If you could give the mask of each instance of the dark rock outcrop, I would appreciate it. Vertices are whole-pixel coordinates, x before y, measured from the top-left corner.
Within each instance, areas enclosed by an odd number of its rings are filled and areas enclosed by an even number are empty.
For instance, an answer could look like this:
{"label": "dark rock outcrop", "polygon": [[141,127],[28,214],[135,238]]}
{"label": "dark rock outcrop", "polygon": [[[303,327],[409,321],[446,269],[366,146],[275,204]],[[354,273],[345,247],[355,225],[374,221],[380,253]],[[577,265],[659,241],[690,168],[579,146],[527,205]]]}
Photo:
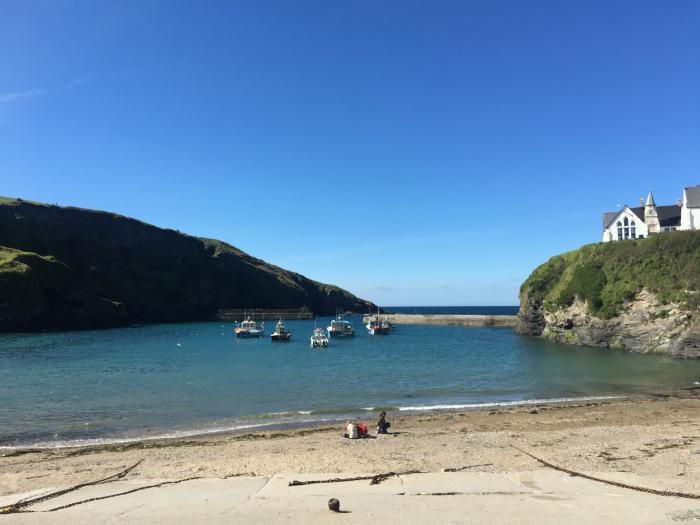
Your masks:
{"label": "dark rock outcrop", "polygon": [[545,327],[545,322],[541,302],[534,300],[528,300],[525,304],[521,306],[517,316],[516,325],[514,329],[516,333],[523,335],[528,335],[537,336],[541,335]]}
{"label": "dark rock outcrop", "polygon": [[336,308],[358,312],[376,311],[376,306],[338,287],[317,282],[257,259],[223,242],[191,236],[106,212],[48,205],[5,199],[0,202],[0,331],[34,331],[54,329],[83,329],[153,322],[171,322],[213,319],[217,310],[223,308],[298,308],[304,306],[321,315],[334,314]]}
{"label": "dark rock outcrop", "polygon": [[684,334],[685,335],[676,342],[674,350],[675,355],[682,357],[700,359],[700,322],[697,322]]}

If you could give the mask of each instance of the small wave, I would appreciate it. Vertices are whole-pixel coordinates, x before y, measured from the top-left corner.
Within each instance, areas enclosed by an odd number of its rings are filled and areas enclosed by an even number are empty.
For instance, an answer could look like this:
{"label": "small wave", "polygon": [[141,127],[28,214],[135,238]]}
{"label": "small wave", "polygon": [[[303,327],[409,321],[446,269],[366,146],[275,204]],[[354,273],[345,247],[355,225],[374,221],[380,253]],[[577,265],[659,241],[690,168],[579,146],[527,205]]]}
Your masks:
{"label": "small wave", "polygon": [[[26,443],[15,445],[0,445],[0,452],[9,452],[30,449],[48,449],[71,448],[90,447],[127,444],[141,442],[179,439],[247,430],[252,430],[284,426],[290,422],[275,421],[277,422],[241,424],[201,429],[180,430],[161,434],[118,438],[94,438],[44,442]],[[311,419],[300,419],[293,422],[296,424],[324,423],[336,420],[331,418],[313,418]]]}
{"label": "small wave", "polygon": [[625,398],[624,396],[591,396],[587,397],[556,398],[542,399],[536,399],[512,401],[479,403],[459,404],[425,405],[398,407],[398,411],[422,411],[445,410],[452,410],[474,408],[500,407],[515,406],[538,404],[548,404],[570,402],[619,399]]}
{"label": "small wave", "polygon": [[294,418],[298,416],[305,416],[336,415],[347,416],[364,412],[394,411],[398,410],[398,407],[388,406],[368,406],[364,407],[354,406],[334,406],[309,410],[285,411],[264,413],[258,416],[251,416],[263,419],[288,418]]}
{"label": "small wave", "polygon": [[295,412],[287,411],[284,411],[280,412],[274,412],[264,413],[258,416],[262,419],[279,418],[290,417],[296,414]]}
{"label": "small wave", "polygon": [[179,430],[159,434],[128,437],[74,439],[51,441],[25,442],[14,445],[0,445],[0,453],[31,449],[51,449],[93,447],[127,444],[141,442],[179,439],[274,427],[278,428],[302,426],[312,424],[338,422],[341,415],[344,417],[359,413],[384,410],[388,412],[417,412],[515,406],[620,399],[625,396],[589,396],[587,397],[568,397],[497,402],[421,405],[412,406],[340,407],[316,410],[305,410],[271,413],[260,416],[261,421],[195,429]]}
{"label": "small wave", "polygon": [[271,412],[262,414],[258,417],[265,419],[276,418],[291,418],[295,416],[302,415],[312,415],[314,411],[308,410],[299,410],[297,411],[291,411]]}
{"label": "small wave", "polygon": [[378,412],[382,410],[389,411],[395,411],[400,408],[393,406],[370,406],[372,407],[349,406],[345,407],[332,407],[320,408],[312,411],[312,415],[336,415],[349,416],[355,414],[366,412]]}

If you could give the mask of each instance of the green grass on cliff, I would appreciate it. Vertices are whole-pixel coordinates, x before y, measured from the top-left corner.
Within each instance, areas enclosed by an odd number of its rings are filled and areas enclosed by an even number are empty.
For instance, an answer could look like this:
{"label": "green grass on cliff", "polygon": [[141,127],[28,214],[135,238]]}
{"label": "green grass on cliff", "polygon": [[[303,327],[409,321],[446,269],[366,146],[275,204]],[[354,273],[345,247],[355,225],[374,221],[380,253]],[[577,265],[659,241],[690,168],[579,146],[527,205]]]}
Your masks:
{"label": "green grass on cliff", "polygon": [[631,300],[642,288],[654,292],[661,301],[683,303],[693,309],[699,308],[700,296],[700,231],[685,231],[659,234],[646,239],[611,242],[584,246],[579,249],[556,256],[534,270],[520,288],[521,305],[531,300],[542,302],[547,309],[559,306],[569,306],[576,296],[588,302],[589,313],[598,317],[607,318],[615,316],[625,301]]}
{"label": "green grass on cliff", "polygon": [[[0,246],[0,272],[21,272],[25,271],[30,267],[21,259],[28,257],[40,257],[37,254]],[[47,260],[53,259],[49,257],[43,257]]]}
{"label": "green grass on cliff", "polygon": [[306,306],[319,315],[332,314],[337,308],[362,312],[376,309],[375,305],[337,287],[326,285],[258,259],[224,242],[194,237],[172,230],[160,228],[116,214],[72,207],[36,204],[18,199],[0,198],[0,246],[8,247],[0,250],[0,331],[98,328],[136,323],[192,321],[214,319],[220,308],[295,308]]}
{"label": "green grass on cliff", "polygon": [[0,204],[15,204],[28,203],[38,205],[45,205],[45,204],[32,201],[24,200],[20,198],[16,198],[10,197],[0,196]]}

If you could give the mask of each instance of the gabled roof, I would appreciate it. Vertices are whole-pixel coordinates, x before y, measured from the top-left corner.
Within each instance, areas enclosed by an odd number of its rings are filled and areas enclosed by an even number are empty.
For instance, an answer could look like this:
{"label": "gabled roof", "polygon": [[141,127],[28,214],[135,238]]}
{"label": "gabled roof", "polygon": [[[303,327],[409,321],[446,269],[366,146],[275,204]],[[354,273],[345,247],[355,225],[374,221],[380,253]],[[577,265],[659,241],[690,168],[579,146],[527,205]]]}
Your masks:
{"label": "gabled roof", "polygon": [[603,230],[607,229],[614,221],[617,217],[627,209],[634,213],[643,223],[644,219],[644,207],[629,208],[626,204],[623,208],[618,211],[614,212],[607,212],[603,214]]}
{"label": "gabled roof", "polygon": [[[681,208],[676,205],[669,205],[665,206],[656,206],[657,214],[659,221],[661,227],[668,227],[679,226],[680,222]],[[607,229],[625,209],[628,209],[644,223],[644,213],[645,207],[641,206],[632,208],[626,206],[616,212],[607,212],[603,214],[603,230]]]}
{"label": "gabled roof", "polygon": [[687,207],[700,207],[700,184],[692,187],[684,188],[686,196],[687,202]]}
{"label": "gabled roof", "polygon": [[609,225],[610,225],[620,212],[621,211],[616,211],[618,212],[605,212],[603,215],[603,230],[607,229]]}
{"label": "gabled roof", "polygon": [[681,212],[681,208],[677,205],[667,205],[665,206],[658,206],[656,207],[658,218],[659,218],[660,226],[665,227],[680,226]]}
{"label": "gabled roof", "polygon": [[642,222],[644,222],[644,215],[645,207],[641,206],[633,208],[629,208]]}
{"label": "gabled roof", "polygon": [[[680,222],[681,208],[676,205],[665,205],[663,206],[656,206],[657,216],[659,220],[660,226],[664,227],[675,226],[679,226]],[[631,208],[633,212],[644,221],[644,207]]]}

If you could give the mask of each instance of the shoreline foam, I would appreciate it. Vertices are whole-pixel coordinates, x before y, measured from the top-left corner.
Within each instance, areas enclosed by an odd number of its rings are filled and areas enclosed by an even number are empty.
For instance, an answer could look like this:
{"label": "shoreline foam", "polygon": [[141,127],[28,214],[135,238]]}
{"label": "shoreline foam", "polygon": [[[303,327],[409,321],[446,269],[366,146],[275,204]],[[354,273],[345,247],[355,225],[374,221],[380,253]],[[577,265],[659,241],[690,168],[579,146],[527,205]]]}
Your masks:
{"label": "shoreline foam", "polygon": [[494,407],[484,409],[391,415],[391,433],[369,439],[351,440],[342,438],[342,425],[328,423],[303,428],[272,430],[273,426],[220,434],[95,446],[22,450],[0,456],[0,494],[14,494],[49,487],[63,487],[109,476],[133,464],[140,463],[130,480],[156,480],[198,477],[220,479],[241,476],[271,476],[286,474],[318,474],[403,472],[415,470],[433,473],[451,469],[474,469],[479,472],[520,472],[543,468],[518,449],[526,450],[553,463],[584,472],[632,473],[664,478],[664,489],[694,488],[700,481],[700,438],[698,432],[700,417],[700,387],[672,392],[651,392],[644,398]]}
{"label": "shoreline foam", "polygon": [[[660,523],[688,516],[688,500],[656,496],[594,483],[545,467],[535,457],[578,473],[668,492],[697,493],[700,486],[700,387],[671,392],[649,392],[646,398],[512,406],[479,410],[425,412],[391,417],[392,433],[371,439],[345,440],[338,425],[303,430],[265,431],[186,440],[88,448],[30,451],[0,458],[0,499],[8,505],[30,496],[83,485],[135,467],[118,483],[96,485],[29,509],[40,513],[65,504],[79,504],[52,514],[25,514],[7,518],[18,522],[57,521],[67,524],[124,521],[136,523],[210,521],[214,522],[325,523],[333,518],[326,507],[329,497],[339,498],[343,509],[353,512],[341,520],[414,523],[462,520],[467,515],[478,521],[508,521],[511,516],[532,517],[527,523],[558,523],[576,509],[572,519],[587,523],[607,519],[616,522]],[[377,486],[365,481],[291,486],[293,481],[353,478],[369,479],[383,473],[404,473]],[[535,514],[523,514],[523,509],[536,509]],[[673,504],[679,513],[668,514]]]}
{"label": "shoreline foam", "polygon": [[[9,454],[26,451],[38,451],[82,448],[86,449],[117,445],[131,445],[140,443],[173,441],[201,438],[213,436],[238,435],[253,431],[263,431],[305,429],[312,429],[321,425],[337,424],[349,418],[357,418],[356,408],[349,408],[347,412],[337,412],[338,417],[332,417],[282,421],[258,422],[217,427],[179,430],[155,434],[130,437],[100,437],[49,442],[23,443],[15,445],[0,445],[0,457]],[[388,408],[398,415],[405,416],[445,413],[461,411],[477,411],[495,408],[524,407],[536,405],[553,405],[597,401],[608,401],[630,399],[630,396],[583,396],[579,397],[564,397],[477,403],[422,405],[399,407],[360,407],[360,411],[373,412]],[[264,414],[260,417],[292,415],[313,415],[315,411],[299,411]],[[329,414],[321,410],[317,414]]]}

